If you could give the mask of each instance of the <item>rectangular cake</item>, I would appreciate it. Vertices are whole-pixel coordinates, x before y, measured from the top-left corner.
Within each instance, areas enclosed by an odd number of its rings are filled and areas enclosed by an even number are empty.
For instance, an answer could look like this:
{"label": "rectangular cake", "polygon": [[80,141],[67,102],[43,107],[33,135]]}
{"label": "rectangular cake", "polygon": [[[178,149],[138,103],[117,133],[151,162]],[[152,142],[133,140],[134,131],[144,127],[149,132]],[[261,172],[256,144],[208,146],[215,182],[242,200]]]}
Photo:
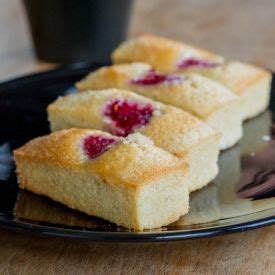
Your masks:
{"label": "rectangular cake", "polygon": [[152,139],[155,145],[164,149],[177,156],[185,159],[190,164],[189,183],[191,192],[206,185],[216,176],[218,171],[217,162],[219,151],[219,146],[220,134],[206,124],[190,114],[172,106],[165,105],[128,91],[113,89],[108,90],[90,91],[83,93],[72,94],[58,99],[48,106],[48,116],[51,130],[54,131],[73,127],[82,128],[90,128],[107,131],[118,136],[126,136],[133,132],[139,132]]}
{"label": "rectangular cake", "polygon": [[223,57],[199,48],[176,41],[152,35],[143,35],[123,43],[113,52],[112,57],[114,63],[143,62],[149,63],[153,68],[167,73],[176,72],[182,73],[185,72],[195,72],[204,75],[225,85],[233,91],[236,95],[240,96],[243,104],[243,120],[251,118],[262,112],[267,108],[269,101],[269,97],[272,75],[268,70],[245,63],[225,60]]}
{"label": "rectangular cake", "polygon": [[93,72],[75,85],[80,91],[102,89],[114,87],[131,90],[144,96],[175,106],[192,114],[202,120],[221,133],[220,149],[226,149],[234,145],[242,137],[242,105],[239,97],[234,94],[224,86],[212,80],[200,75],[191,73],[183,75],[172,73],[161,73],[153,69],[149,64],[143,63],[130,63],[103,67]]}
{"label": "rectangular cake", "polygon": [[126,138],[116,137],[101,131],[82,129],[70,129],[56,132],[46,136],[36,138],[14,151],[14,155],[16,163],[16,170],[20,187],[38,194],[44,195],[69,207],[86,213],[90,215],[97,216],[125,227],[137,230],[157,228],[172,222],[188,212],[188,201],[189,197],[187,177],[188,169],[187,165],[184,161],[161,149],[154,146],[151,140],[138,133],[130,135]]}

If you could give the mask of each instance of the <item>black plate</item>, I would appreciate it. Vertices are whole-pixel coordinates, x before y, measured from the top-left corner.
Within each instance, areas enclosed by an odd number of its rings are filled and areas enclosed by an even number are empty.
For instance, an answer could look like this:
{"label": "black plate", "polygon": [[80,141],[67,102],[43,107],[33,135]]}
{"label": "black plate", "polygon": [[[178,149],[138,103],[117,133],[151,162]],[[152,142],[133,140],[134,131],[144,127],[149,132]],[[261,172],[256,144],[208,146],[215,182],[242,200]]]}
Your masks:
{"label": "black plate", "polygon": [[18,231],[29,232],[46,235],[98,240],[121,241],[161,241],[187,239],[213,236],[221,234],[237,232],[273,224],[275,220],[274,214],[275,206],[275,171],[275,146],[274,133],[272,133],[272,112],[275,108],[275,88],[273,83],[270,110],[244,124],[244,136],[238,145],[221,153],[219,161],[220,172],[216,179],[205,188],[191,194],[191,209],[189,213],[178,221],[160,229],[141,232],[133,232],[100,219],[88,216],[76,211],[67,208],[44,197],[19,190],[14,171],[14,164],[11,151],[32,138],[49,133],[46,111],[46,106],[60,95],[67,93],[74,92],[73,84],[90,71],[98,68],[101,64],[88,65],[78,64],[69,67],[23,77],[0,84],[0,115],[1,119],[0,140],[0,226]]}

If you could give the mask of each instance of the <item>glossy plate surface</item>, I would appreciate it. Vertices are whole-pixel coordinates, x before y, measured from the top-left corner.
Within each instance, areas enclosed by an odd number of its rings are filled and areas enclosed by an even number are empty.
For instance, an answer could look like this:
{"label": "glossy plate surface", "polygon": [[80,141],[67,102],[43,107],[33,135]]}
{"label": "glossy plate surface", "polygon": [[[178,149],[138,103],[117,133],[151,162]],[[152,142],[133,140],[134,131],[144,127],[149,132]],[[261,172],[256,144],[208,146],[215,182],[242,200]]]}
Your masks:
{"label": "glossy plate surface", "polygon": [[275,130],[272,120],[272,113],[275,109],[275,86],[272,90],[270,109],[259,116],[246,122],[244,126],[244,137],[236,146],[221,153],[219,161],[220,172],[216,179],[205,188],[191,194],[191,208],[189,213],[178,221],[172,224],[156,230],[140,232],[133,232],[100,219],[92,217],[70,209],[47,198],[24,191],[19,190],[14,171],[14,164],[11,151],[32,138],[49,133],[46,111],[46,106],[60,95],[75,92],[73,84],[89,72],[97,68],[100,64],[86,65],[79,64],[69,67],[16,79],[0,84],[0,116],[1,120],[0,137],[0,226],[14,230],[46,235],[97,240],[120,241],[165,241],[205,237],[257,228],[275,223]]}

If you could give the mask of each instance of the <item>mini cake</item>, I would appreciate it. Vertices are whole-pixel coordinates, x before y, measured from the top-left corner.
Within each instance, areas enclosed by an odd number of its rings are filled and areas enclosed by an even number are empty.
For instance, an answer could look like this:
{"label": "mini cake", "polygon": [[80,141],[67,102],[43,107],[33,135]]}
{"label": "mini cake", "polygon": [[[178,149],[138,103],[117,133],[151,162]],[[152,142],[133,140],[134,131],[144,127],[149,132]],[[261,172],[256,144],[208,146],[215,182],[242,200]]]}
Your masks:
{"label": "mini cake", "polygon": [[160,101],[164,103],[173,105],[186,111],[194,115],[219,131],[222,135],[220,143],[220,149],[227,149],[236,143],[242,137],[242,108],[240,99],[224,86],[205,77],[192,73],[184,75],[174,74],[164,74],[154,70],[150,65],[143,63],[133,63],[129,64],[115,65],[101,68],[91,73],[81,81],[75,84],[80,91],[91,89],[101,89],[113,87],[118,88],[122,88],[134,91],[144,96]]}
{"label": "mini cake", "polygon": [[222,57],[198,48],[168,39],[151,35],[144,35],[137,38],[122,43],[112,54],[112,58],[115,63],[123,63],[139,61],[148,63],[158,70],[169,73],[174,72],[195,72],[204,75],[225,85],[235,93],[241,97],[243,105],[243,119],[247,119],[256,116],[267,108],[269,100],[270,86],[272,76],[270,72],[261,68],[245,63],[227,61]]}
{"label": "mini cake", "polygon": [[131,92],[115,89],[108,90],[90,91],[83,93],[72,94],[58,99],[48,106],[48,116],[51,130],[54,131],[73,127],[82,128],[90,128],[107,131],[118,136],[126,136],[131,133],[135,132],[139,132],[153,140],[155,145],[162,148],[179,157],[186,159],[190,166],[189,179],[189,190],[193,191],[207,185],[218,173],[217,160],[219,152],[219,144],[220,134],[206,124],[190,114],[172,106],[168,106],[151,100]]}
{"label": "mini cake", "polygon": [[188,168],[184,162],[165,151],[154,146],[151,140],[138,133],[130,135],[126,138],[116,137],[100,131],[81,129],[70,129],[61,131],[32,140],[14,152],[17,173],[20,187],[45,196],[90,215],[97,216],[120,225],[137,230],[157,228],[172,222],[188,212],[188,197],[189,199],[187,176]]}

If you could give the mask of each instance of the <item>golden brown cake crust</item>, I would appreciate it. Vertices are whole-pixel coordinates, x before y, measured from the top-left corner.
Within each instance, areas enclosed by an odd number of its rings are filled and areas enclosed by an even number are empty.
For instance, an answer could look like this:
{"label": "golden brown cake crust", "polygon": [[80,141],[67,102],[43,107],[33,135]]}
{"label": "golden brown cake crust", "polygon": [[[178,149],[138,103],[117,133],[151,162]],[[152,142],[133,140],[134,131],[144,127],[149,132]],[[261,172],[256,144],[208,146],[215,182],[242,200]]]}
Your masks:
{"label": "golden brown cake crust", "polygon": [[222,61],[224,59],[222,57],[211,52],[206,50],[195,47],[179,42],[169,39],[148,34],[145,34],[135,38],[127,41],[123,43],[114,51],[112,55],[112,59],[114,63],[125,63],[137,61],[146,62],[150,64],[155,68],[159,70],[168,72],[174,71],[177,63],[181,57],[187,55],[187,56],[198,57],[208,60]]}
{"label": "golden brown cake crust", "polygon": [[[99,131],[84,129],[70,129],[56,132],[49,135],[37,138],[32,140],[13,152],[17,163],[20,164],[20,160],[30,160],[44,164],[48,164],[56,166],[65,167],[75,170],[79,170],[90,171],[106,181],[109,185],[124,186],[137,189],[140,186],[160,177],[168,172],[177,171],[187,171],[187,164],[182,160],[178,159],[165,151],[153,146],[151,140],[139,134],[133,134],[124,139],[118,137],[118,143],[98,157],[91,160],[87,160],[82,151],[81,146],[81,140],[88,135],[92,134],[110,136],[109,134]],[[20,183],[24,185],[24,178],[19,178],[23,181]]]}
{"label": "golden brown cake crust", "polygon": [[155,144],[160,147],[165,149],[181,158],[188,153],[192,151],[193,147],[195,146],[204,140],[209,138],[212,139],[217,139],[217,143],[221,136],[219,132],[206,125],[206,124],[195,117],[184,111],[169,105],[167,105],[163,112],[162,116],[155,116],[149,125],[141,130],[141,133],[153,139]]}
{"label": "golden brown cake crust", "polygon": [[147,72],[152,69],[152,66],[146,63],[139,62],[135,62],[130,64],[118,64],[110,66],[106,66],[102,67],[95,71],[89,74],[81,80],[76,83],[76,87],[80,92],[82,91],[104,89],[111,88],[110,85],[113,85],[114,88],[121,88],[121,89],[125,88],[125,83],[128,83],[131,78],[144,75]]}

